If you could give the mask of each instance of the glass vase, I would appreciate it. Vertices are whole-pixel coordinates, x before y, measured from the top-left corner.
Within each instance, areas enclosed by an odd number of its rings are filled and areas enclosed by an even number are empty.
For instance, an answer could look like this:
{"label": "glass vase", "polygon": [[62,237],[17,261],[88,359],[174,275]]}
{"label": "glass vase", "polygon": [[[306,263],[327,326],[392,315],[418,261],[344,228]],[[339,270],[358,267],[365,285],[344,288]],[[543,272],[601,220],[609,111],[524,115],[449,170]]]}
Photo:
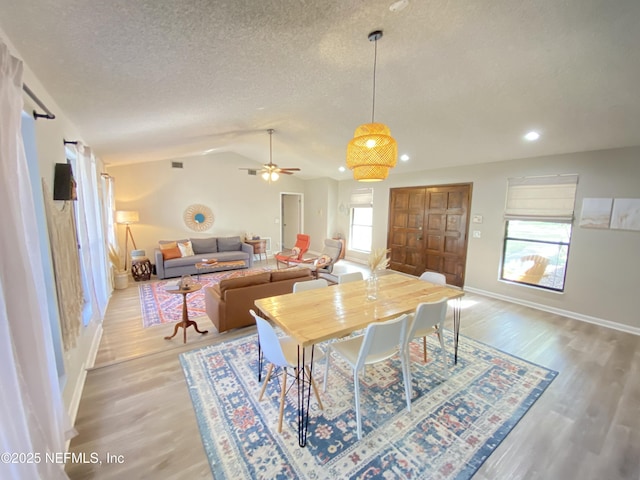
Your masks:
{"label": "glass vase", "polygon": [[370,274],[367,280],[366,291],[367,296],[367,300],[376,300],[378,295],[378,276],[376,270],[370,272]]}

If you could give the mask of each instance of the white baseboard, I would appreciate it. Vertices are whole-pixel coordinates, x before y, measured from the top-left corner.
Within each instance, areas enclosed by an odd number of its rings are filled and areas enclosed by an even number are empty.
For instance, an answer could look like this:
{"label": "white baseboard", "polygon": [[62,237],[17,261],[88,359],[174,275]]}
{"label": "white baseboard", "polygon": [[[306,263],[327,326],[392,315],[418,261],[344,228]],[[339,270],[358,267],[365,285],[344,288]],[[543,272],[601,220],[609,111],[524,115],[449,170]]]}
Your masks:
{"label": "white baseboard", "polygon": [[71,424],[75,426],[75,422],[87,374],[87,369],[93,367],[97,354],[103,330],[102,324],[100,323],[95,331],[87,357],[82,366],[79,377],[76,382],[69,408],[68,412]]}
{"label": "white baseboard", "polygon": [[[355,263],[361,264],[363,265],[367,265],[367,261],[364,259],[352,257],[349,257],[345,256],[345,260]],[[400,273],[398,272],[393,272],[396,273]]]}
{"label": "white baseboard", "polygon": [[95,364],[95,360],[98,352],[101,339],[103,332],[103,328],[102,323],[100,323],[94,336],[88,356],[86,364],[87,364],[87,369],[93,368]]}
{"label": "white baseboard", "polygon": [[542,304],[528,301],[475,288],[465,286],[464,290],[468,292],[509,302],[533,308],[539,310],[563,316],[577,320],[620,331],[637,335],[640,335],[640,328],[618,323],[603,319],[552,307]]}

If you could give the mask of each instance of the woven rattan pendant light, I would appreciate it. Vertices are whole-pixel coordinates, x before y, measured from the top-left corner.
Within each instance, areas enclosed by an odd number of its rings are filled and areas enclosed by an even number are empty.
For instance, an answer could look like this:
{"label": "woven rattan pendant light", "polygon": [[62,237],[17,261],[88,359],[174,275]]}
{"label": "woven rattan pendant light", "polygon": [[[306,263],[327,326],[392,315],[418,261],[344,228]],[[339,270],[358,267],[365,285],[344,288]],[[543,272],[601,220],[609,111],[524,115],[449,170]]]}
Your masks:
{"label": "woven rattan pendant light", "polygon": [[382,31],[375,31],[370,33],[368,37],[375,45],[373,80],[373,98],[372,119],[371,123],[361,125],[356,128],[353,139],[349,142],[347,150],[347,167],[353,171],[354,179],[367,182],[384,180],[388,175],[390,169],[397,165],[397,143],[391,136],[390,129],[384,124],[375,122],[375,89],[377,54],[377,42],[382,36]]}

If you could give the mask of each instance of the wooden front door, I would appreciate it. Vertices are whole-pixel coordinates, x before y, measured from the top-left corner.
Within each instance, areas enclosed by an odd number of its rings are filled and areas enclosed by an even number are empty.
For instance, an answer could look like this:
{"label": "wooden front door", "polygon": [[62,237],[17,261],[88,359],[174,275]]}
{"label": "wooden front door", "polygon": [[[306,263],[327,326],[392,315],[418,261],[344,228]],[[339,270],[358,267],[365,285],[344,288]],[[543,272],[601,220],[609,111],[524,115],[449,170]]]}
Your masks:
{"label": "wooden front door", "polygon": [[443,273],[447,278],[447,283],[462,287],[464,283],[467,245],[467,237],[472,185],[466,184],[436,186],[396,188],[390,190],[389,230],[387,248],[391,249],[390,260],[390,269],[418,276],[427,270]]}

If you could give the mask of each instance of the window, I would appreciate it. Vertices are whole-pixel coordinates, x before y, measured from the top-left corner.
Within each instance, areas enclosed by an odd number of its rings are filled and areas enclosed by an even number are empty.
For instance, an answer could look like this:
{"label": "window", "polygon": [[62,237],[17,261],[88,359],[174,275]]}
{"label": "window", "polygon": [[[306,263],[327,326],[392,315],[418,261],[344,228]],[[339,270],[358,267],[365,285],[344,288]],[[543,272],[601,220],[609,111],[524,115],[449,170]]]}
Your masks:
{"label": "window", "polygon": [[372,243],[372,229],[373,207],[353,207],[351,210],[350,235],[350,249],[366,252],[370,252]]}
{"label": "window", "polygon": [[365,252],[370,252],[372,244],[373,220],[373,191],[371,188],[355,190],[351,195],[350,202],[350,224],[349,249]]}
{"label": "window", "polygon": [[507,220],[501,278],[505,280],[537,286],[563,292],[572,226],[570,222],[553,222],[518,220]]}
{"label": "window", "polygon": [[500,279],[556,291],[564,291],[566,271],[570,245],[577,179],[577,175],[558,175],[554,176],[515,178],[509,179],[505,212],[506,221]]}

